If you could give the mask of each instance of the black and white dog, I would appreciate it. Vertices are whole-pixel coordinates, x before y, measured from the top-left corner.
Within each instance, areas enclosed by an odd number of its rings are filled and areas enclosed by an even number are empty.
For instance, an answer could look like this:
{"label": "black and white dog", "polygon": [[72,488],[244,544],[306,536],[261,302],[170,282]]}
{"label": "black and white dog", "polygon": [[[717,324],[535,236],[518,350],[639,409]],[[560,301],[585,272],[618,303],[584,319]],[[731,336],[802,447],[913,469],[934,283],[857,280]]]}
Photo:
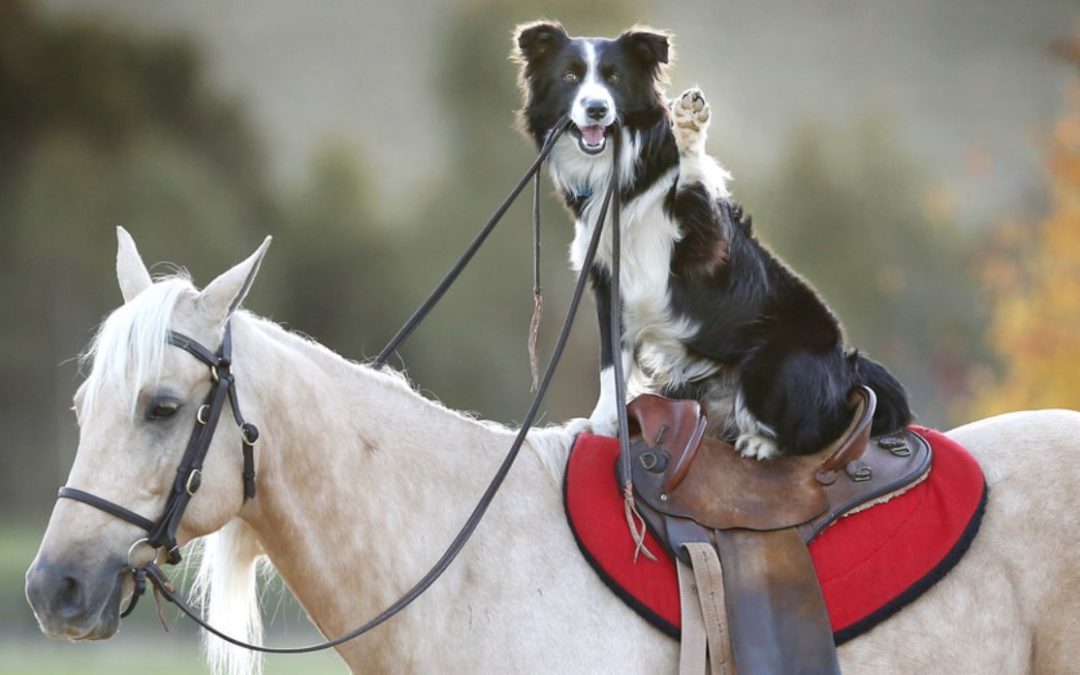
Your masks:
{"label": "black and white dog", "polygon": [[[879,397],[873,425],[875,435],[899,430],[912,419],[903,386],[879,364],[845,347],[839,323],[815,291],[754,238],[749,221],[730,200],[726,185],[730,175],[704,152],[710,109],[699,89],[691,89],[670,105],[661,90],[671,49],[669,34],[637,27],[613,39],[571,38],[559,23],[537,22],[516,29],[514,58],[520,65],[524,104],[519,118],[525,133],[541,146],[558,120],[567,113],[573,123],[554,148],[548,161],[553,181],[576,220],[570,255],[572,266],[579,271],[612,169],[611,135],[621,134],[620,183],[623,198],[622,225],[623,364],[632,389],[701,400],[720,424],[719,434],[732,440],[742,454],[764,459],[781,452],[804,454],[820,450],[841,435],[853,412],[847,398],[855,385],[868,384]],[[591,275],[600,315],[601,343],[601,394],[588,423],[595,433],[613,433],[616,413],[609,322],[611,240],[606,230]]]}

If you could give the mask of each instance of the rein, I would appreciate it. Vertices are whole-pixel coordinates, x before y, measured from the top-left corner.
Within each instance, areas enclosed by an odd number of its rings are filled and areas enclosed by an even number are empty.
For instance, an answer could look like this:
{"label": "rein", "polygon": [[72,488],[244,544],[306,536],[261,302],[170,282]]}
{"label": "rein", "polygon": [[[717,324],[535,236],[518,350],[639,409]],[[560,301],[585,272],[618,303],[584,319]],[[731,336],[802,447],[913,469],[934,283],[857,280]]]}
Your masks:
{"label": "rein", "polygon": [[[243,459],[243,496],[245,502],[255,496],[254,446],[259,436],[258,427],[245,421],[240,411],[232,366],[231,325],[226,323],[221,347],[214,353],[189,337],[170,331],[166,342],[187,351],[210,368],[211,390],[196,413],[196,422],[162,513],[155,522],[120,505],[84,491],[65,486],[60,489],[57,497],[79,501],[146,530],[148,535],[131,545],[128,562],[136,587],[122,618],[131,614],[149,584],[159,594],[208,632],[228,643],[257,652],[281,654],[308,653],[334,647],[369,632],[402,611],[432,585],[457,557],[479,524],[519,454],[566,347],[599,244],[609,207],[612,211],[612,348],[616,355],[614,372],[619,400],[625,400],[625,382],[622,370],[619,280],[619,239],[621,200],[619,185],[620,133],[613,134],[613,175],[600,208],[574,291],[549,361],[538,383],[533,379],[535,392],[512,445],[466,522],[431,569],[396,601],[366,623],[334,639],[302,647],[269,647],[252,644],[228,635],[211,626],[182,598],[155,559],[140,566],[131,565],[131,555],[141,543],[165,554],[168,565],[181,562],[176,532],[188,504],[200,487],[203,465],[224,408],[228,402],[241,435]],[[530,353],[535,351],[535,336],[540,310],[539,261],[539,169],[571,122],[564,116],[556,123],[536,159],[445,276],[372,362],[374,368],[381,368],[398,347],[409,337],[445,294],[531,179],[538,180],[533,194],[534,282],[534,316],[530,328]],[[624,453],[628,450],[628,424],[625,406],[618,405],[620,441]],[[640,521],[630,491],[626,492],[627,518],[641,549],[641,540],[631,514]]]}

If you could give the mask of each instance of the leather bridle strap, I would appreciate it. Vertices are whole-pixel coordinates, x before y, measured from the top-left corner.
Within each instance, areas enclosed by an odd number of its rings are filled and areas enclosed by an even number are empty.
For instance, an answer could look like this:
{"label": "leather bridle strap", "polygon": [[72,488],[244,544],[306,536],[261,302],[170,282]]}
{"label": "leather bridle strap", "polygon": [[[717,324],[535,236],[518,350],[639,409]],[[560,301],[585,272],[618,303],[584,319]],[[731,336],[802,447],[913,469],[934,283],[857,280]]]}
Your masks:
{"label": "leather bridle strap", "polygon": [[170,494],[157,521],[153,521],[113,502],[81,490],[66,486],[59,489],[58,498],[75,500],[96,508],[147,531],[146,543],[153,549],[164,549],[170,565],[181,561],[176,533],[188,504],[201,485],[202,469],[226,402],[231,406],[234,419],[241,430],[243,465],[243,501],[255,497],[255,478],[253,448],[259,434],[256,426],[245,421],[240,410],[235,389],[235,378],[231,371],[231,325],[226,323],[221,346],[216,354],[210,351],[190,337],[171,331],[167,334],[167,342],[186,351],[210,367],[211,389],[203,403],[197,410],[195,424],[177,470]]}
{"label": "leather bridle strap", "polygon": [[135,525],[149,532],[156,527],[155,521],[151,520],[115,503],[78,489],[65,486],[59,489],[58,497],[80,501]]}
{"label": "leather bridle strap", "polygon": [[[242,472],[244,495],[244,502],[255,497],[254,446],[259,437],[259,430],[255,425],[247,422],[242,415],[235,383],[235,377],[231,372],[231,357],[232,347],[231,324],[226,324],[221,347],[218,354],[213,354],[193,339],[171,330],[167,338],[169,343],[187,351],[210,367],[212,380],[222,380],[228,398],[234,421],[241,431],[243,466]],[[212,439],[216,418],[213,427],[207,427],[207,432]]]}
{"label": "leather bridle strap", "polygon": [[633,559],[636,563],[639,554],[643,554],[650,560],[656,561],[656,557],[645,544],[646,524],[636,507],[631,472],[628,410],[627,412],[626,374],[623,367],[623,319],[621,289],[621,203],[620,156],[621,134],[616,132],[613,137],[614,149],[614,164],[612,170],[612,180],[620,187],[615,190],[612,203],[611,260],[611,275],[609,299],[609,329],[615,397],[617,428],[621,459],[619,480],[622,488],[626,521],[635,544]]}

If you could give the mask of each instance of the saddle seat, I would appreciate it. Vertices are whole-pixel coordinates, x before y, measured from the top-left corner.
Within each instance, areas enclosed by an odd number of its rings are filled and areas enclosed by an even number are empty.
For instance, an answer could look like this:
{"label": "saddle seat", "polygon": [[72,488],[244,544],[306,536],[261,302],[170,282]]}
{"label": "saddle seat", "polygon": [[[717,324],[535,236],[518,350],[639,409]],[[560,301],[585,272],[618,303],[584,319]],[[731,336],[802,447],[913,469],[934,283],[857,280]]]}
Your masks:
{"label": "saddle seat", "polygon": [[[628,405],[632,436],[629,456],[638,509],[652,532],[687,569],[693,569],[697,584],[680,584],[701,594],[701,603],[684,601],[684,623],[687,605],[704,609],[706,623],[723,623],[722,636],[714,630],[709,636],[709,658],[714,673],[737,670],[739,674],[839,672],[829,619],[806,544],[843,515],[866,508],[914,485],[927,475],[931,461],[930,445],[909,430],[872,440],[869,434],[877,397],[865,386],[852,393],[855,415],[841,437],[818,453],[802,456],[783,456],[762,461],[741,457],[730,444],[704,436],[706,420],[699,403],[644,394]],[[684,636],[683,672],[687,671],[687,644]]]}

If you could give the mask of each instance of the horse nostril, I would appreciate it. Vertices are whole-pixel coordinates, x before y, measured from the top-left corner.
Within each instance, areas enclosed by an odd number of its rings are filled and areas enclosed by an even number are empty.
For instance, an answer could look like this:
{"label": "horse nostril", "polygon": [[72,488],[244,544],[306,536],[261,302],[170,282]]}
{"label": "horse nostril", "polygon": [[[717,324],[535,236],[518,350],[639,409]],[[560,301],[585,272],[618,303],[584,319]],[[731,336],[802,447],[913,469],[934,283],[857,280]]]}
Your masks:
{"label": "horse nostril", "polygon": [[66,576],[62,581],[56,597],[58,611],[63,618],[68,620],[78,618],[85,613],[85,597],[82,586],[78,580],[70,576]]}

